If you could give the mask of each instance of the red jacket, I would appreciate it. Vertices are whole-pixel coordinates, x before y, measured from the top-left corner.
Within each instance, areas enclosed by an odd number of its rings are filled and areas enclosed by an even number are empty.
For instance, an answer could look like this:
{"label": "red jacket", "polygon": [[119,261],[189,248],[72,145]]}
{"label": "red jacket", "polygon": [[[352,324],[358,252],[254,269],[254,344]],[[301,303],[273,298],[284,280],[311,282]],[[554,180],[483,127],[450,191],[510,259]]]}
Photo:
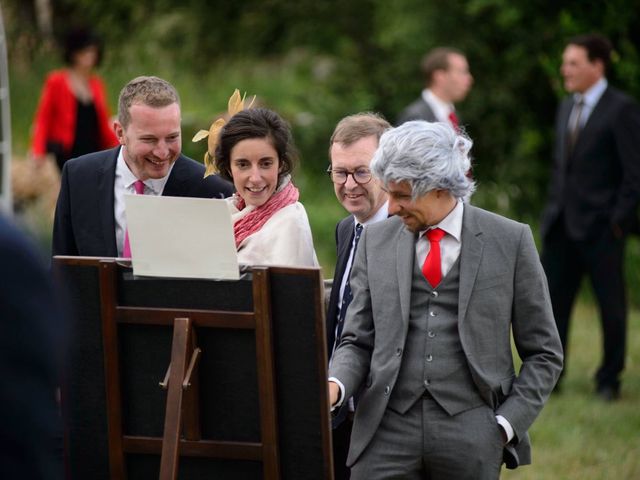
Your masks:
{"label": "red jacket", "polygon": [[[47,151],[47,140],[61,143],[65,152],[69,154],[73,146],[76,126],[77,100],[70,87],[67,70],[58,70],[50,73],[45,81],[39,105],[35,116],[33,137],[31,146],[32,154],[36,156],[44,155]],[[98,134],[101,149],[111,148],[119,144],[112,127],[109,109],[107,105],[104,84],[97,75],[93,75],[89,81],[97,116]]]}

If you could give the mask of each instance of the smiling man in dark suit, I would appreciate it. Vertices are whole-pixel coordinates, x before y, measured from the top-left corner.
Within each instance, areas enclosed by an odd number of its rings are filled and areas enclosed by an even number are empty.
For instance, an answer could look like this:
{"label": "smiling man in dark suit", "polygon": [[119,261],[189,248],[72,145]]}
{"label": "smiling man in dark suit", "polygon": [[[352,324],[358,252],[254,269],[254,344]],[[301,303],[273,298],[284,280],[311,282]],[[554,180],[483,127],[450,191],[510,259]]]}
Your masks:
{"label": "smiling man in dark suit", "polygon": [[[559,375],[562,364],[561,346],[553,318],[546,281],[529,227],[462,202],[475,186],[467,176],[471,141],[448,124],[411,121],[383,133],[370,167],[387,191],[391,218],[367,227],[362,233],[349,281],[353,292],[339,346],[334,353],[329,370],[330,403],[337,407],[360,389],[347,463],[353,480],[412,479],[492,480],[498,478],[503,460],[510,469],[531,462],[528,429],[541,410]],[[511,334],[522,364],[516,375],[511,345]]]}
{"label": "smiling man in dark suit", "polygon": [[599,307],[603,332],[603,359],[596,375],[596,394],[606,401],[616,400],[620,393],[620,375],[624,368],[627,312],[623,266],[625,238],[637,220],[636,213],[640,196],[640,151],[637,140],[640,129],[640,109],[630,97],[609,85],[605,75],[609,67],[612,48],[608,39],[596,34],[577,36],[569,41],[563,53],[561,72],[566,90],[571,93],[560,105],[556,119],[556,139],[548,202],[542,220],[543,253],[542,260],[548,279],[554,314],[563,346],[566,352],[571,311],[583,274],[589,275]]}
{"label": "smiling man in dark suit", "polygon": [[[372,178],[369,166],[383,132],[391,125],[379,115],[372,113],[358,113],[344,118],[338,123],[330,140],[330,161],[329,174],[333,182],[336,196],[342,205],[351,214],[337,224],[335,235],[336,239],[337,259],[327,316],[327,328],[328,350],[330,357],[338,342],[344,319],[351,297],[348,279],[352,262],[357,245],[356,238],[357,234],[365,226],[388,218],[387,197],[378,180]],[[335,480],[349,479],[349,470],[346,465],[352,421],[349,414],[349,408],[354,409],[351,401],[333,421],[333,437]]]}
{"label": "smiling man in dark suit", "polygon": [[225,198],[233,192],[232,186],[216,175],[204,178],[204,166],[181,154],[181,113],[178,93],[170,83],[157,77],[137,77],[129,82],[120,93],[118,118],[114,126],[121,147],[86,155],[69,161],[64,166],[54,222],[52,253],[58,255],[118,257],[127,256],[124,194],[135,194],[212,198]]}

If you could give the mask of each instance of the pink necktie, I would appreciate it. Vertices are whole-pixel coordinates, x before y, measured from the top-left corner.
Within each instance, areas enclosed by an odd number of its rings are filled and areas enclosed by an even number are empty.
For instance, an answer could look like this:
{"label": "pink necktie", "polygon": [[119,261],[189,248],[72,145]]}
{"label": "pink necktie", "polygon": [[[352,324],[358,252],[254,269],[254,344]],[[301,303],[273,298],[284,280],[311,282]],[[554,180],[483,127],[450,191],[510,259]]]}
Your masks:
{"label": "pink necktie", "polygon": [[[128,228],[125,232],[125,236],[123,250],[123,258],[131,258],[131,252],[129,239],[128,232]],[[143,195],[145,186],[143,181],[138,180],[133,184],[137,195]]]}
{"label": "pink necktie", "polygon": [[440,240],[445,236],[446,232],[438,227],[427,231],[425,234],[430,243],[430,249],[428,254],[422,267],[422,272],[424,276],[434,289],[440,282],[442,277],[441,266],[441,259]]}
{"label": "pink necktie", "polygon": [[455,111],[451,111],[448,117],[452,125],[456,131],[457,133],[459,130],[459,122],[456,114]]}

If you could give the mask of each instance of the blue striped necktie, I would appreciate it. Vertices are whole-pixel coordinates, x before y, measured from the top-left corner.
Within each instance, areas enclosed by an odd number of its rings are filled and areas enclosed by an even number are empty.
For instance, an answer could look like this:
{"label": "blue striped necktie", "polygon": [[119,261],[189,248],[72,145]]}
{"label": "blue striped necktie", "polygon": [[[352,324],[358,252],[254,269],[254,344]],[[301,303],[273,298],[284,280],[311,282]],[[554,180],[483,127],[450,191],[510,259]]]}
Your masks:
{"label": "blue striped necktie", "polygon": [[[338,323],[335,340],[334,349],[338,346],[342,332],[347,309],[353,298],[352,291],[350,285],[349,277],[351,272],[351,268],[346,274],[347,276],[347,281],[345,285],[341,306],[338,318]],[[358,222],[355,227],[355,234],[351,266],[352,267],[360,237],[364,226]]]}

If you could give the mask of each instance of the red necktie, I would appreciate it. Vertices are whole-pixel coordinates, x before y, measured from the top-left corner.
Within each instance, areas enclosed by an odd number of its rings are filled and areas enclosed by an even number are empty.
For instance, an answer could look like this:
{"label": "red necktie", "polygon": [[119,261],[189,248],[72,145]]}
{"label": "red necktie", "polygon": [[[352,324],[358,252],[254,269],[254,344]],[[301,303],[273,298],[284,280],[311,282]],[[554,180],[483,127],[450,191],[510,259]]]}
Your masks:
{"label": "red necktie", "polygon": [[424,276],[434,289],[440,282],[442,277],[441,264],[441,259],[440,240],[445,236],[446,232],[438,227],[427,231],[425,234],[430,243],[430,249],[422,268],[422,272]]}
{"label": "red necktie", "polygon": [[[128,232],[128,228],[125,232],[125,236],[123,250],[123,258],[131,258],[131,252],[129,239]],[[145,186],[143,181],[137,180],[133,185],[137,195],[143,195]]]}
{"label": "red necktie", "polygon": [[457,133],[459,130],[459,122],[456,114],[455,111],[451,111],[448,117],[452,125],[456,131]]}

